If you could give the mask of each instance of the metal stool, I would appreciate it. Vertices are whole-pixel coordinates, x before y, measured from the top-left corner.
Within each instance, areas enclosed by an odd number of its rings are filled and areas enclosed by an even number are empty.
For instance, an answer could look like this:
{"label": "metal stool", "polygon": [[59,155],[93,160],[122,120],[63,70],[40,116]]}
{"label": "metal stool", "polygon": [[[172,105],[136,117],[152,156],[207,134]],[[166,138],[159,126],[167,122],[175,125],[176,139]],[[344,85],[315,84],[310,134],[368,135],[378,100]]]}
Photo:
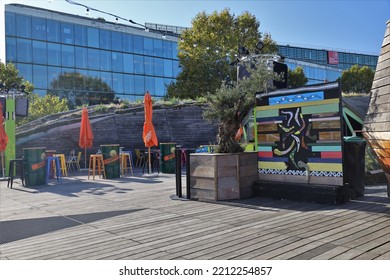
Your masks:
{"label": "metal stool", "polygon": [[56,154],[52,155],[55,156],[59,158],[60,162],[61,169],[62,175],[63,176],[68,176],[67,171],[66,161],[65,156],[64,154]]}
{"label": "metal stool", "polygon": [[[125,152],[120,155],[121,157],[121,163],[120,161],[121,171],[122,177],[123,177],[128,174],[128,170],[130,169],[131,174],[134,175],[133,170],[131,158],[131,155],[129,153]],[[129,166],[126,164],[129,163]]]}
{"label": "metal stool", "polygon": [[11,186],[10,187],[12,190],[13,183],[14,177],[15,179],[14,173],[16,176],[17,171],[17,167],[20,167],[20,178],[22,182],[22,185],[25,186],[24,177],[24,163],[23,159],[12,159],[14,160],[10,160],[9,167],[9,172],[7,186],[7,187]]}
{"label": "metal stool", "polygon": [[106,178],[105,168],[104,164],[103,155],[101,154],[97,154],[93,155],[90,155],[89,167],[88,174],[88,180],[90,176],[90,173],[92,170],[93,180],[95,179],[95,173],[97,167],[99,178],[101,177],[101,171],[103,171],[103,178]]}
{"label": "metal stool", "polygon": [[60,164],[59,157],[55,156],[49,156],[45,159],[47,160],[46,167],[47,165],[46,180],[46,184],[48,184],[50,175],[50,170],[51,164],[53,161],[54,165],[57,182],[62,183],[62,178]]}

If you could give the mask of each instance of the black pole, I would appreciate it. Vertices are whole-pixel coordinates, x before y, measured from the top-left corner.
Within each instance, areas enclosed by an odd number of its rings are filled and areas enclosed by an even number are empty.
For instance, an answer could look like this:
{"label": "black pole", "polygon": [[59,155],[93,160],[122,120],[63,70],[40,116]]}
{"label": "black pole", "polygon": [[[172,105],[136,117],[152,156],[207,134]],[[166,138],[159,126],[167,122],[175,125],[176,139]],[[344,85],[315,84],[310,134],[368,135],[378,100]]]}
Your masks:
{"label": "black pole", "polygon": [[175,148],[175,154],[176,172],[176,193],[177,197],[182,197],[182,193],[181,174],[181,146],[178,146],[178,144]]}
{"label": "black pole", "polygon": [[190,194],[190,150],[188,149],[187,148],[185,152],[186,154],[186,198],[189,199],[190,199],[191,195]]}

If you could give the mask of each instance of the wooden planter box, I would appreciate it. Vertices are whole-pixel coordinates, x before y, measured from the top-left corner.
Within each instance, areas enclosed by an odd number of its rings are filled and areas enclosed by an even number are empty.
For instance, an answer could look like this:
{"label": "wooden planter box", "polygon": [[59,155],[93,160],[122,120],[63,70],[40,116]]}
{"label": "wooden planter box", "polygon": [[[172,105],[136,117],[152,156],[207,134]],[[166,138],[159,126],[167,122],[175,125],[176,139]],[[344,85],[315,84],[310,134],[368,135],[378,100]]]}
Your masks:
{"label": "wooden planter box", "polygon": [[201,153],[191,154],[190,159],[190,181],[191,199],[210,201],[238,199],[248,198],[253,196],[253,184],[258,180],[258,167],[257,152],[245,152],[234,154],[205,154]]}

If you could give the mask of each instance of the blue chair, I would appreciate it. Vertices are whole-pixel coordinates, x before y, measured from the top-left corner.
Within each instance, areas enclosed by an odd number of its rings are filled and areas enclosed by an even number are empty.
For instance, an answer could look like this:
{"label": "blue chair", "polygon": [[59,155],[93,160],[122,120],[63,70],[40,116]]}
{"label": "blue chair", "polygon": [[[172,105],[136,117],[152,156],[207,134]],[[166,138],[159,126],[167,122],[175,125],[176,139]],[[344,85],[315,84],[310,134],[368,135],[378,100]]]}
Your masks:
{"label": "blue chair", "polygon": [[50,169],[52,165],[52,163],[54,163],[56,176],[57,182],[62,183],[62,178],[60,164],[59,157],[55,156],[49,156],[45,159],[47,160],[46,167],[47,167],[46,174],[46,184],[48,184],[50,175]]}

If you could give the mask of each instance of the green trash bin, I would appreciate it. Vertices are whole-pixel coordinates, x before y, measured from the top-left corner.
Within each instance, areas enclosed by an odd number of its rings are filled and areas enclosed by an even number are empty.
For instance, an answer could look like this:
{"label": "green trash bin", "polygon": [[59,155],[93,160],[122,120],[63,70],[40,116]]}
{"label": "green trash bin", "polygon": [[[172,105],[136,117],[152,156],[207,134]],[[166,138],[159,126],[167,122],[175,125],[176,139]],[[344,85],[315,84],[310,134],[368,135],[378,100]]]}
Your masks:
{"label": "green trash bin", "polygon": [[160,164],[161,172],[163,173],[167,173],[174,174],[175,172],[175,147],[176,143],[160,143]]}
{"label": "green trash bin", "polygon": [[45,147],[39,147],[35,148],[23,148],[24,166],[24,170],[25,184],[27,187],[45,185],[46,183],[46,158]]}
{"label": "green trash bin", "polygon": [[102,145],[100,146],[103,157],[105,168],[106,177],[107,179],[118,178],[120,177],[120,171],[119,148],[119,144],[113,144],[109,145]]}

